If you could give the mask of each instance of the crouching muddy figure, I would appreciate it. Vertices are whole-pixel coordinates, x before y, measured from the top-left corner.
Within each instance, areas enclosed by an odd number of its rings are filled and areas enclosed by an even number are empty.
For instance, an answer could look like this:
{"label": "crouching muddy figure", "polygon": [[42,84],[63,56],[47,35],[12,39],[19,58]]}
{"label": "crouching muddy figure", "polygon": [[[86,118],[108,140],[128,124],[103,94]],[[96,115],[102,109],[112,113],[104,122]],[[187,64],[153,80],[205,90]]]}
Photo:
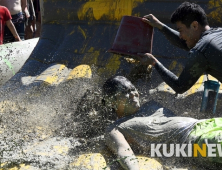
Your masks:
{"label": "crouching muddy figure", "polygon": [[[107,80],[103,86],[103,92],[105,105],[110,106],[114,109],[118,119],[115,123],[109,126],[106,131],[106,144],[117,156],[121,165],[124,169],[134,170],[138,170],[139,166],[135,155],[139,152],[147,155],[148,157],[151,153],[151,144],[167,144],[169,149],[170,144],[191,144],[193,150],[195,150],[194,146],[199,145],[201,149],[205,147],[207,148],[206,157],[204,158],[200,154],[194,159],[199,160],[203,160],[208,164],[211,162],[222,163],[220,148],[222,139],[222,118],[205,119],[199,120],[188,117],[176,117],[169,110],[162,108],[155,102],[150,102],[140,107],[139,96],[138,92],[132,83],[124,77],[120,76],[116,76]],[[213,156],[208,153],[210,150],[209,146],[215,146],[211,144],[215,144],[217,150],[213,150]],[[193,153],[189,159],[195,156]],[[164,149],[159,149],[160,153]],[[185,153],[186,155],[186,149],[184,149]],[[168,149],[167,153],[169,153]]]}

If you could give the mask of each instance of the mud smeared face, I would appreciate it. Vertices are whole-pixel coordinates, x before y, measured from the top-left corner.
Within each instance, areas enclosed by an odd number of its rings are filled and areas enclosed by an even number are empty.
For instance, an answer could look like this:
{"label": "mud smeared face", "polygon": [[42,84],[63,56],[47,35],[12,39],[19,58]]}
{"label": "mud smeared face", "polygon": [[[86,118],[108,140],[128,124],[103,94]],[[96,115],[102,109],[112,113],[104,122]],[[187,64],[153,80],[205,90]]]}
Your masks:
{"label": "mud smeared face", "polygon": [[138,91],[134,88],[136,87],[132,87],[127,90],[123,91],[119,91],[116,96],[117,102],[116,100],[117,106],[116,104],[117,109],[116,110],[119,118],[120,117],[121,117],[129,115],[136,113],[139,109],[140,107],[139,96]]}

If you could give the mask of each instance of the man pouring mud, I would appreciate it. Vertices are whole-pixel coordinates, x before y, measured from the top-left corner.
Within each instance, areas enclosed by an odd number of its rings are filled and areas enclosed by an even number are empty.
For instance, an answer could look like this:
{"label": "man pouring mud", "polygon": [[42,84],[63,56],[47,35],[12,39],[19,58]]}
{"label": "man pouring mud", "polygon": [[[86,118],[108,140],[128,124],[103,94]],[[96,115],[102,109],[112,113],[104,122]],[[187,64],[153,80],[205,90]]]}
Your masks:
{"label": "man pouring mud", "polygon": [[160,21],[153,15],[151,14],[144,16],[142,20],[150,25],[159,29],[172,44],[176,46],[185,50],[189,51],[189,57],[184,69],[179,77],[178,77],[163,66],[153,55],[148,53],[143,54],[138,52],[137,58],[142,64],[147,65],[153,65],[160,75],[165,82],[177,93],[183,93],[193,86],[200,76],[204,74],[204,73],[212,75],[220,81],[222,81],[222,28],[210,28],[207,18],[206,14],[202,8],[197,4],[188,2],[184,2],[175,10],[171,16],[171,22],[176,24],[177,31],[170,28]]}
{"label": "man pouring mud", "polygon": [[[12,21],[15,26],[16,29],[21,39],[24,40],[24,38],[25,32],[24,34],[25,26],[25,17],[27,18],[29,17],[29,13],[27,9],[27,0],[0,0],[0,5],[4,6],[8,8],[12,17]],[[14,37],[8,29],[9,28],[5,27],[4,38],[4,43],[10,42],[14,42]],[[23,15],[24,13],[25,15],[25,16]]]}

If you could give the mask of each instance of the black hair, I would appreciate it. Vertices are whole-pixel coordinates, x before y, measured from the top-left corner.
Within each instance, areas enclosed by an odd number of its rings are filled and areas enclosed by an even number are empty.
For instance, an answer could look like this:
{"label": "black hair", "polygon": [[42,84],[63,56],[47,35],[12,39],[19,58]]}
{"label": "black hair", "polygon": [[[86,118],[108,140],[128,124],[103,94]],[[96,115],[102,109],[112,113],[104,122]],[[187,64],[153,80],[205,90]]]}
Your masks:
{"label": "black hair", "polygon": [[122,76],[114,76],[116,77],[112,77],[107,80],[106,81],[104,84],[102,89],[104,98],[102,101],[104,105],[105,104],[106,99],[111,100],[111,98],[114,98],[115,100],[115,96],[119,91],[124,92],[128,91],[130,89],[135,89],[135,86],[126,78]]}
{"label": "black hair", "polygon": [[205,12],[198,4],[187,2],[183,2],[173,13],[171,16],[171,21],[172,23],[176,23],[176,22],[180,21],[184,24],[185,24],[188,29],[193,21],[197,21],[201,26],[205,26],[208,25],[207,17]]}

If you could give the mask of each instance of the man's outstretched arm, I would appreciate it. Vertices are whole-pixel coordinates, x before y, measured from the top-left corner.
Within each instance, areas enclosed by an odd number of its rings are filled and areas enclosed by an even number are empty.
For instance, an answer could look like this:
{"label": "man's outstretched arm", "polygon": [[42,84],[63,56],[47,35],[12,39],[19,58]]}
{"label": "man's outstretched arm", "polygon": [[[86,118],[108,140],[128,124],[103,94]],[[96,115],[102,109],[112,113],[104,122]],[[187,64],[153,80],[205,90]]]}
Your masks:
{"label": "man's outstretched arm", "polygon": [[208,63],[205,57],[201,52],[197,51],[191,51],[189,55],[189,58],[187,62],[185,67],[179,77],[178,77],[173,73],[162,65],[152,54],[148,53],[142,54],[144,53],[138,53],[137,58],[140,62],[141,64],[146,65],[153,65],[159,74],[166,83],[167,84],[177,93],[183,93],[193,86],[200,76],[204,74],[204,73],[207,69],[208,65]]}
{"label": "man's outstretched arm", "polygon": [[142,21],[149,24],[150,25],[159,29],[171,43],[172,44],[187,51],[189,51],[189,48],[187,46],[185,41],[181,39],[180,40],[179,33],[179,32],[167,26],[163,23],[158,20],[154,15],[150,14],[149,15],[145,15],[142,19]]}
{"label": "man's outstretched arm", "polygon": [[120,133],[116,127],[106,134],[106,143],[109,148],[118,156],[119,162],[124,169],[129,170],[139,170],[139,165],[135,155],[134,154],[131,148],[125,138],[121,132]]}
{"label": "man's outstretched arm", "polygon": [[9,21],[6,21],[6,24],[9,29],[13,35],[16,41],[21,41],[21,40],[14,26],[14,25],[11,20],[7,20]]}

